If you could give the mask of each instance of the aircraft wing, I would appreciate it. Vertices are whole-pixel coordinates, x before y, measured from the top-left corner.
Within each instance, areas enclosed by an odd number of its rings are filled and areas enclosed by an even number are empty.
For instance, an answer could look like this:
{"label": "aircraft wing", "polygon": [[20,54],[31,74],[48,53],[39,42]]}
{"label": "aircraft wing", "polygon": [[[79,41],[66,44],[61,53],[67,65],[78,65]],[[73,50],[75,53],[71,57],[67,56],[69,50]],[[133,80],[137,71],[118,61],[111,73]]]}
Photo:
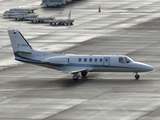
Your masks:
{"label": "aircraft wing", "polygon": [[50,23],[60,23],[62,21],[58,20],[54,19],[55,20],[45,20],[45,22]]}
{"label": "aircraft wing", "polygon": [[72,68],[71,69],[67,69],[61,72],[66,73],[72,73],[70,74],[78,73],[84,71],[85,71],[89,72],[93,70],[94,69],[88,68],[84,69],[86,68],[82,69],[75,68],[77,69]]}
{"label": "aircraft wing", "polygon": [[45,22],[52,23],[56,22],[56,20],[54,19],[52,20],[45,20]]}
{"label": "aircraft wing", "polygon": [[14,18],[12,19],[17,18],[20,16],[10,16],[10,18]]}
{"label": "aircraft wing", "polygon": [[25,20],[31,20],[29,21],[36,20],[35,18],[34,18],[25,18]]}

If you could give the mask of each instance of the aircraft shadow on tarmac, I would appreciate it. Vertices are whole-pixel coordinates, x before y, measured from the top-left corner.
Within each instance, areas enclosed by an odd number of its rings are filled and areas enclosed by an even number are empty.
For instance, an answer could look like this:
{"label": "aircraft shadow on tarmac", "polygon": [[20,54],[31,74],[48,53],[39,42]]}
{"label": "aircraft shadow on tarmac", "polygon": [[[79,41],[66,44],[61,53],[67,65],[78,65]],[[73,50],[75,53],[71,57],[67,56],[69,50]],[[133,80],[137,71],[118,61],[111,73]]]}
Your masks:
{"label": "aircraft shadow on tarmac", "polygon": [[69,77],[65,78],[57,78],[57,79],[53,77],[54,78],[28,78],[28,77],[21,79],[18,80],[20,81],[12,82],[11,82],[13,89],[15,85],[16,86],[19,86],[19,88],[30,88],[30,87],[37,90],[52,90],[73,89],[87,89],[102,88],[109,87],[113,88],[120,87],[134,87],[153,86],[153,80],[143,79],[138,80],[132,79],[125,79],[112,78],[114,79],[109,78],[103,79],[105,78],[97,78],[96,75],[88,75],[87,77],[83,77],[78,80],[79,81],[74,81],[70,78]]}
{"label": "aircraft shadow on tarmac", "polygon": [[89,87],[96,86],[121,86],[126,85],[130,86],[135,85],[143,85],[150,84],[151,82],[151,81],[143,79],[138,80],[132,79],[120,79],[116,78],[112,79],[105,79],[97,78],[96,75],[94,80],[93,78],[93,74],[91,79],[90,80],[90,76],[80,78],[78,81],[74,81],[71,79],[67,78],[63,78],[55,80],[50,79],[50,80],[44,83],[43,86],[52,87],[63,87],[67,89],[71,89],[75,87],[82,86],[80,87],[91,86]]}

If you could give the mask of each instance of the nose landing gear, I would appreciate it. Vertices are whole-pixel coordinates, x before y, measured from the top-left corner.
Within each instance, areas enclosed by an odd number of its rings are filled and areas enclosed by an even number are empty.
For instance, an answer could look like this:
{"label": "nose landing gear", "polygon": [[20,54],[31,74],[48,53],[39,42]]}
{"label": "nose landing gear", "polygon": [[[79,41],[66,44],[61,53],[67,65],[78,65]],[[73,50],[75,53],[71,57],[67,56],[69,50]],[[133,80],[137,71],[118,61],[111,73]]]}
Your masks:
{"label": "nose landing gear", "polygon": [[135,75],[136,80],[137,80],[141,77],[140,76],[137,72]]}

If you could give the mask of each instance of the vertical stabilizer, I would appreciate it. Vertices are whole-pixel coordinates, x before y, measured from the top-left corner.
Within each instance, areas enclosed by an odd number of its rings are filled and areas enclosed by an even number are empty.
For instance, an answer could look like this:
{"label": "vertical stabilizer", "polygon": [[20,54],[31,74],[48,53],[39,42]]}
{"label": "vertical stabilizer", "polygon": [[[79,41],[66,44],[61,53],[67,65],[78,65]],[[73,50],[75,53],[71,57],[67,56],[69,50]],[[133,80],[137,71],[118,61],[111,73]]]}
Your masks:
{"label": "vertical stabilizer", "polygon": [[18,30],[8,30],[8,32],[12,46],[14,52],[20,52],[31,53],[32,52],[32,48],[23,36]]}

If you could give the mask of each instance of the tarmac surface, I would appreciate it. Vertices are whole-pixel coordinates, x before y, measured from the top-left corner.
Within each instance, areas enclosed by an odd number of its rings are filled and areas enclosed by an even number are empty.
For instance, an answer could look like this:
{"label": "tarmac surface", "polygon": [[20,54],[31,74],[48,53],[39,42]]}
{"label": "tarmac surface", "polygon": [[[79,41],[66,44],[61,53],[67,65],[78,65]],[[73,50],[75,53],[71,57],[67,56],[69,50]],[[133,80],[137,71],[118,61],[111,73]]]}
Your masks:
{"label": "tarmac surface", "polygon": [[[17,0],[0,0],[0,56],[0,120],[160,120],[160,113],[160,51],[160,0],[147,0],[143,1],[139,0],[122,0],[118,2],[111,0],[75,0],[71,3],[64,5],[60,8],[45,8],[40,6],[41,0],[23,0],[17,3]],[[76,83],[72,79],[72,75],[68,74],[64,74],[55,70],[32,65],[15,61],[7,31],[9,29],[16,29],[20,31],[32,46],[36,50],[48,51],[53,52],[77,54],[116,55],[122,54],[131,57],[133,60],[146,63],[152,65],[154,68],[153,72],[139,73],[141,77],[140,80],[135,80],[133,73],[90,73],[84,78],[80,78]],[[2,15],[5,10],[16,7],[36,7],[40,8],[34,12],[41,17],[53,16],[57,18],[67,18],[69,11],[72,10],[72,18],[75,19],[74,25],[70,26],[51,26],[48,24],[43,24],[33,23],[26,21],[15,21],[11,19],[3,19]],[[99,5],[101,8],[101,12],[98,12]]]}

